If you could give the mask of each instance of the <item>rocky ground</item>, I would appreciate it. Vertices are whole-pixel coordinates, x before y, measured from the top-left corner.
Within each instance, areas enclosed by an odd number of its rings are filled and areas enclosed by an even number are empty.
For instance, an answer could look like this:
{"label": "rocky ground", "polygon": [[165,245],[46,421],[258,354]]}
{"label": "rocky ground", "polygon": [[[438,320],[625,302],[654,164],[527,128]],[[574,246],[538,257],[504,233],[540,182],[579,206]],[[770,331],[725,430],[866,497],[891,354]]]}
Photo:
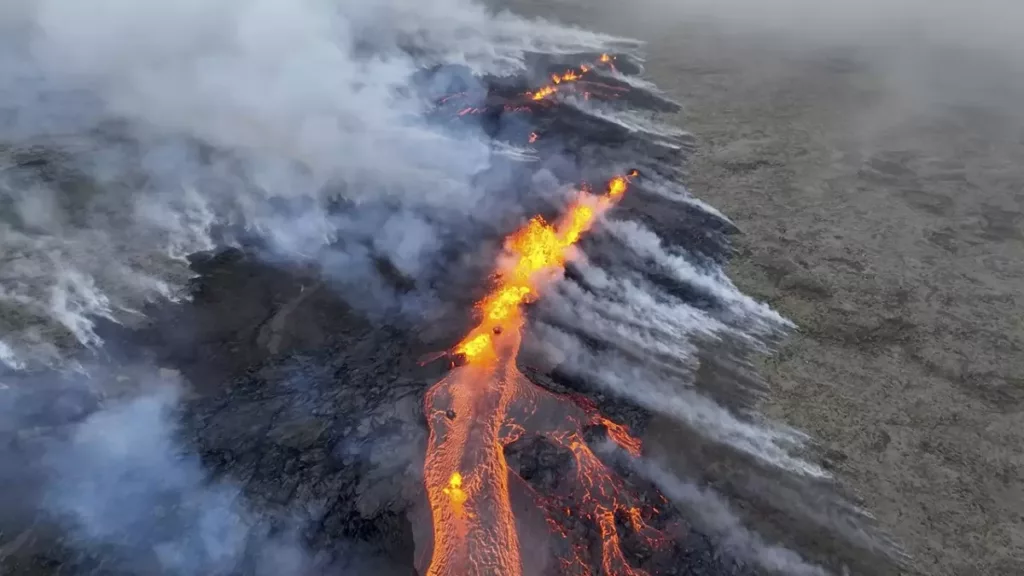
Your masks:
{"label": "rocky ground", "polygon": [[729,272],[743,290],[767,301],[798,324],[799,331],[761,367],[773,390],[764,411],[810,433],[822,443],[831,467],[911,554],[909,573],[932,576],[1012,575],[1024,571],[1024,454],[1024,327],[1024,194],[1024,121],[1017,106],[1022,94],[1010,70],[992,57],[979,57],[957,49],[887,46],[845,48],[802,45],[798,39],[739,32],[712,21],[687,24],[666,14],[602,4],[561,9],[561,18],[649,40],[648,75],[687,108],[678,121],[697,136],[698,151],[689,167],[692,192],[728,214],[743,231]]}
{"label": "rocky ground", "polygon": [[[863,496],[865,503],[909,550],[916,573],[931,575],[1016,574],[1024,567],[1024,486],[1022,479],[1024,432],[1024,331],[1019,321],[1024,311],[1024,200],[1019,160],[1024,152],[1024,128],[1019,119],[980,105],[951,105],[921,117],[897,116],[889,126],[866,126],[872,134],[857,134],[862,122],[876,121],[871,103],[885,97],[877,72],[850,60],[788,61],[789,70],[772,80],[729,81],[745,77],[744,67],[720,66],[718,89],[677,75],[677,89],[690,104],[687,124],[705,144],[692,165],[692,190],[730,215],[745,232],[730,273],[743,289],[770,302],[800,326],[800,332],[775,356],[765,360],[765,373],[775,391],[766,411],[811,433],[828,447],[838,475]],[[658,77],[672,78],[675,65],[659,59],[651,68]]]}

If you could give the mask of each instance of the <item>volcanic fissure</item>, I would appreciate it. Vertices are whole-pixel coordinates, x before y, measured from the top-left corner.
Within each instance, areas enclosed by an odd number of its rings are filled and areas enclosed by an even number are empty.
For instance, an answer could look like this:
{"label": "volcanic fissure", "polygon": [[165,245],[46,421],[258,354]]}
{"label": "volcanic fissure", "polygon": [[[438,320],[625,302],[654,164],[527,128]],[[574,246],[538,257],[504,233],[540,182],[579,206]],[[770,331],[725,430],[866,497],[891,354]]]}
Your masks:
{"label": "volcanic fissure", "polygon": [[[430,430],[424,473],[433,520],[434,553],[427,573],[433,576],[487,574],[515,575],[523,573],[520,545],[510,499],[510,472],[503,448],[527,434],[539,434],[572,453],[579,493],[576,504],[581,514],[596,524],[602,539],[600,565],[606,574],[643,574],[627,562],[620,547],[615,517],[622,514],[639,534],[655,532],[644,523],[644,511],[628,502],[619,479],[597,458],[583,439],[583,428],[591,424],[604,425],[610,439],[632,455],[639,455],[640,444],[625,428],[600,416],[591,406],[583,406],[533,385],[516,367],[524,323],[522,305],[538,297],[562,271],[582,235],[623,196],[636,172],[612,178],[601,196],[582,191],[561,218],[552,225],[537,216],[506,240],[493,289],[478,303],[479,323],[453,350],[461,365],[429,390],[425,400]],[[561,573],[587,574],[591,565],[585,544],[576,543],[570,556],[561,559]],[[549,525],[558,534],[558,520],[549,517]]]}

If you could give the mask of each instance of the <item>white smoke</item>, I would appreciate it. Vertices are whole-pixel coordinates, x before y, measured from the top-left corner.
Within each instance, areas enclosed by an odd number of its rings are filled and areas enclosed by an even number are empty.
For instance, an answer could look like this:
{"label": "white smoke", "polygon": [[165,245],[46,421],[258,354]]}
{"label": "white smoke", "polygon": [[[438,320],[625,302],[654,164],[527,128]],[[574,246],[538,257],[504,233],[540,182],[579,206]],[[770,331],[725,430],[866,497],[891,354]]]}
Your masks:
{"label": "white smoke", "polygon": [[248,509],[238,487],[209,478],[196,457],[178,442],[175,416],[180,390],[176,382],[153,379],[152,383],[140,385],[141,395],[118,401],[93,414],[73,428],[67,441],[52,445],[43,456],[44,466],[50,476],[44,497],[44,507],[59,520],[68,525],[78,544],[107,546],[113,548],[113,558],[136,571],[179,575],[235,573],[250,554],[256,553],[256,574],[302,574],[309,570],[311,559],[294,538],[271,535]]}
{"label": "white smoke", "polygon": [[[184,134],[225,149],[245,152],[254,160],[290,161],[308,172],[309,184],[316,186],[335,179],[343,180],[352,199],[384,193],[401,195],[404,202],[448,206],[479,199],[467,180],[488,162],[488,145],[480,139],[452,138],[427,126],[420,118],[425,104],[407,90],[410,76],[423,64],[399,49],[404,43],[427,52],[429,60],[444,63],[465,61],[481,72],[501,71],[508,63],[520,63],[523,49],[543,43],[565,29],[528,24],[510,16],[497,18],[466,1],[357,3],[316,0],[203,1],[145,4],[124,0],[104,0],[87,4],[70,0],[48,0],[37,4],[33,52],[47,72],[97,93],[110,113],[148,123],[166,132]],[[601,46],[610,39],[581,32],[569,36],[573,45]],[[280,181],[269,183],[276,193],[302,194],[305,190],[281,190]]]}
{"label": "white smoke", "polygon": [[808,563],[796,552],[767,542],[758,534],[746,528],[727,502],[711,490],[681,480],[656,463],[649,461],[634,462],[634,468],[651,481],[674,503],[684,509],[697,525],[705,532],[720,539],[725,548],[739,557],[759,565],[775,573],[796,576],[825,576],[829,573],[821,567]]}
{"label": "white smoke", "polygon": [[[0,177],[0,196],[10,204],[13,221],[0,222],[0,237],[4,245],[0,257],[0,322],[11,354],[19,358],[21,363],[48,363],[59,359],[61,348],[76,342],[88,347],[97,347],[101,342],[94,330],[94,318],[102,318],[120,322],[132,320],[147,300],[174,298],[173,283],[188,276],[185,267],[163,255],[164,248],[176,246],[183,251],[202,245],[177,239],[167,242],[159,237],[145,218],[135,218],[130,212],[103,205],[111,200],[82,189],[60,191],[25,177],[23,169],[12,169]],[[159,219],[171,232],[175,221],[166,215]],[[135,204],[141,208],[150,202],[141,197]],[[187,217],[187,210],[170,215]]]}
{"label": "white smoke", "polygon": [[12,347],[4,341],[0,340],[0,363],[12,369],[19,370],[24,368],[23,362],[18,359]]}
{"label": "white smoke", "polygon": [[645,190],[662,198],[675,202],[683,203],[694,207],[700,211],[727,224],[736,225],[729,217],[713,206],[691,194],[687,188],[677,183],[666,181],[655,176],[648,179],[645,183]]}
{"label": "white smoke", "polygon": [[[451,134],[428,124],[423,116],[430,106],[411,89],[412,74],[430,64],[464,64],[477,73],[509,73],[523,69],[523,50],[599,50],[624,40],[489,11],[470,0],[355,2],[324,0],[189,0],[167,3],[120,0],[14,0],[0,10],[0,174],[4,200],[17,205],[15,220],[0,221],[4,266],[0,289],[8,306],[32,311],[7,329],[10,354],[35,362],[53,361],[72,340],[89,347],[97,344],[92,318],[103,316],[122,322],[149,299],[176,295],[188,272],[169,261],[214,246],[213,231],[218,225],[243,225],[292,258],[311,258],[345,231],[323,211],[324,200],[340,196],[359,203],[387,202],[402,209],[378,223],[384,232],[370,242],[374,250],[392,258],[400,271],[414,276],[439,246],[437,235],[462,226],[468,214],[499,220],[503,212],[474,180],[499,154],[481,133]],[[300,207],[285,215],[268,203],[273,197]],[[331,262],[365,258],[360,247],[351,256],[326,258]],[[422,211],[436,211],[446,216],[426,221]]]}
{"label": "white smoke", "polygon": [[[788,428],[734,415],[731,407],[721,405],[694,387],[694,376],[698,366],[697,341],[713,346],[725,336],[747,342],[752,351],[761,349],[762,343],[749,332],[751,317],[758,331],[777,330],[790,324],[774,311],[739,292],[720,272],[700,270],[681,254],[673,254],[663,247],[657,236],[633,222],[607,221],[602,228],[622,239],[640,255],[673,272],[677,281],[703,290],[727,304],[716,315],[671,296],[628,269],[613,274],[585,261],[576,264],[584,285],[565,280],[543,298],[539,305],[545,320],[534,327],[537,336],[558,353],[561,368],[649,410],[687,425],[692,431],[779,468],[813,477],[829,476],[820,467],[791,454],[808,439],[802,434]],[[607,349],[595,350],[565,328],[604,344]],[[642,269],[643,260],[629,259]]]}
{"label": "white smoke", "polygon": [[587,333],[623,348],[631,347],[642,352],[644,357],[678,358],[691,361],[696,352],[693,341],[696,336],[712,336],[729,330],[727,326],[692,306],[664,294],[638,279],[612,276],[596,266],[586,266],[584,274],[588,284],[594,291],[585,290],[575,283],[561,283],[558,292],[550,294],[544,303],[544,307],[554,318],[585,329]]}
{"label": "white smoke", "polygon": [[564,355],[562,368],[568,372],[582,377],[616,396],[627,399],[654,413],[666,416],[685,425],[695,433],[744,453],[760,461],[787,471],[818,478],[829,477],[828,473],[816,465],[792,454],[808,439],[803,434],[779,425],[738,418],[726,407],[690,387],[688,382],[678,377],[671,379],[641,363],[609,352],[596,353],[572,336],[549,326],[540,326],[538,335]]}
{"label": "white smoke", "polygon": [[678,280],[722,301],[728,305],[730,312],[740,315],[751,322],[751,327],[766,331],[776,330],[781,326],[792,326],[791,322],[767,306],[742,293],[720,268],[700,269],[680,250],[666,246],[656,234],[637,222],[631,221],[610,221],[607,227],[608,231],[617,238],[638,257],[653,263],[661,270]]}

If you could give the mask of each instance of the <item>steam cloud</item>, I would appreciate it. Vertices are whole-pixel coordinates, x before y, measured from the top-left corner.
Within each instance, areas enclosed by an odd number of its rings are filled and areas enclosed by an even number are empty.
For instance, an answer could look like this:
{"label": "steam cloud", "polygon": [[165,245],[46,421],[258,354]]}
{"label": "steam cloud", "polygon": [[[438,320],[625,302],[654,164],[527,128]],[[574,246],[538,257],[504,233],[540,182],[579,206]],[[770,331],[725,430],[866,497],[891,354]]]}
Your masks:
{"label": "steam cloud", "polygon": [[246,507],[238,487],[208,478],[199,461],[177,442],[174,413],[177,407],[179,389],[175,383],[162,382],[158,388],[95,413],[74,427],[67,442],[52,446],[44,456],[44,464],[52,479],[44,499],[46,509],[69,525],[79,542],[116,548],[115,556],[129,568],[143,573],[157,568],[161,574],[230,574],[249,560],[258,574],[301,574],[310,568],[311,559],[293,538],[272,535]]}
{"label": "steam cloud", "polygon": [[[469,1],[359,3],[281,0],[155,3],[105,0],[85,4],[68,0],[5,3],[0,64],[0,130],[0,191],[14,214],[0,225],[5,247],[0,299],[4,311],[46,322],[44,332],[26,329],[21,321],[5,327],[4,354],[37,363],[54,362],[72,338],[84,346],[98,345],[89,316],[104,316],[127,322],[145,301],[174,296],[188,272],[168,261],[213,246],[215,227],[240,226],[265,238],[279,254],[354,264],[350,270],[370,269],[368,248],[393,260],[402,272],[415,276],[438,251],[441,236],[463,229],[469,215],[491,221],[502,218],[509,208],[493,202],[474,178],[490,165],[495,152],[481,134],[451,134],[425,123],[422,113],[430,106],[410,88],[413,74],[427,64],[462,63],[477,72],[507,73],[520,69],[525,47],[557,51],[602,48],[611,38],[489,12]],[[332,222],[323,205],[337,196],[357,204],[344,223]],[[324,254],[324,247],[349,235],[353,241],[345,254]],[[366,247],[367,230],[381,230]]]}

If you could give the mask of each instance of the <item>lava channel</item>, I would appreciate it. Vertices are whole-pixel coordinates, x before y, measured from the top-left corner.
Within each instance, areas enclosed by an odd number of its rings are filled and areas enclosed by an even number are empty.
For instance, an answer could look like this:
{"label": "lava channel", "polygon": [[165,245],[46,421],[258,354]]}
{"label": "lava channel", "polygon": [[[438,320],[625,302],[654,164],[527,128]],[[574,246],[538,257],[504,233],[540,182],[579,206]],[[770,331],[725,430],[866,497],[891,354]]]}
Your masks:
{"label": "lava channel", "polygon": [[535,385],[519,372],[516,363],[524,321],[522,305],[532,300],[561,275],[581,235],[626,192],[632,174],[611,179],[603,196],[583,192],[553,226],[538,216],[506,240],[504,253],[498,264],[496,286],[477,304],[480,321],[453,350],[461,364],[426,392],[425,405],[430,432],[424,467],[425,485],[433,520],[433,554],[426,574],[433,576],[522,575],[522,553],[510,499],[510,483],[517,479],[506,463],[504,447],[528,434],[542,437],[566,450],[575,461],[575,488],[569,496],[536,494],[534,499],[546,514],[553,536],[563,541],[571,540],[561,521],[573,512],[591,522],[600,538],[600,557],[593,556],[589,542],[570,542],[564,550],[554,552],[560,563],[558,574],[592,574],[592,565],[599,565],[603,574],[637,576],[645,573],[627,563],[621,548],[617,524],[620,520],[639,535],[653,542],[661,535],[646,523],[651,511],[641,508],[626,492],[624,483],[596,457],[583,439],[586,426],[603,426],[610,440],[637,457],[642,447],[626,428],[602,417],[593,405],[557,395]]}

